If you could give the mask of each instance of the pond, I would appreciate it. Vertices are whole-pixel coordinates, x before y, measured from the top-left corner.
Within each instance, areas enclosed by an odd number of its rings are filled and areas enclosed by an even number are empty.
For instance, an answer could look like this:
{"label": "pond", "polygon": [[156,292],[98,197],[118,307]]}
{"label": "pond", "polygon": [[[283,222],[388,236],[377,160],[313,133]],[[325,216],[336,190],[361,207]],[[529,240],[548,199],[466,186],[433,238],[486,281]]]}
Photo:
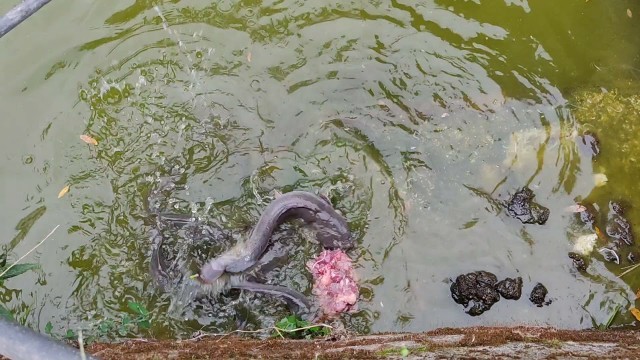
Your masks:
{"label": "pond", "polygon": [[[621,203],[632,231],[640,226],[640,199],[637,192],[640,109],[640,5],[632,0],[612,2],[575,0],[429,1],[165,1],[53,1],[0,41],[1,168],[2,200],[0,234],[11,263],[31,249],[57,225],[61,226],[23,262],[37,262],[41,268],[3,282],[0,301],[20,321],[38,330],[59,334],[78,329],[110,339],[122,336],[185,338],[200,330],[217,332],[268,327],[291,311],[279,298],[243,291],[176,305],[176,297],[158,290],[149,275],[150,233],[155,224],[147,202],[162,183],[173,185],[160,202],[167,212],[195,215],[203,227],[221,227],[234,236],[195,252],[213,256],[246,235],[277,191],[307,190],[326,194],[347,219],[358,246],[348,254],[354,259],[361,287],[359,310],[341,318],[348,329],[362,333],[389,331],[421,331],[441,327],[530,324],[584,329],[607,323],[614,314],[612,326],[638,325],[629,310],[638,304],[635,293],[640,287],[640,269],[622,275],[632,264],[627,255],[639,252],[638,242],[620,247],[620,264],[608,261],[597,251],[611,241],[606,232],[610,202]],[[294,223],[279,229],[267,256],[270,262],[255,275],[268,283],[288,286],[311,295],[311,281],[304,264],[321,250],[304,227]],[[481,316],[470,317],[451,297],[450,285],[459,274],[487,270],[499,277],[523,277],[523,297],[517,301],[501,300]],[[499,205],[524,186],[535,192],[535,201],[551,210],[545,225],[521,224]],[[578,271],[568,256],[581,236],[600,233],[596,249],[584,256],[587,271]],[[150,327],[117,333],[103,324],[128,322],[135,316],[131,304],[141,305],[150,312]],[[538,281],[547,287],[552,304],[533,306],[527,296]],[[576,203],[597,211],[592,229],[579,222]],[[586,135],[598,137],[598,154],[583,143]],[[89,135],[98,145],[84,143],[79,135]],[[175,231],[175,242],[189,238],[183,232]],[[1,4],[5,13],[13,4]]]}

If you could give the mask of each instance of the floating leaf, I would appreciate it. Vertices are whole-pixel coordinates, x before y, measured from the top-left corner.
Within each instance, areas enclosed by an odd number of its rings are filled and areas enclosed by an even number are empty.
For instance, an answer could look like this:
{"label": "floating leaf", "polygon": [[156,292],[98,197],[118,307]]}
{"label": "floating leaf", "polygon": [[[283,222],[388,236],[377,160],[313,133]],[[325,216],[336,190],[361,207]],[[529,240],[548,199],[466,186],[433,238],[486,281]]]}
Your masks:
{"label": "floating leaf", "polygon": [[0,305],[0,318],[4,318],[4,319],[13,321],[14,320],[13,316],[9,310],[4,307],[5,306]]}
{"label": "floating leaf", "polygon": [[61,189],[58,195],[58,198],[60,198],[66,195],[70,189],[70,187],[71,186],[67,185],[65,187]]}
{"label": "floating leaf", "polygon": [[308,321],[302,319],[298,316],[294,315],[290,315],[283,318],[275,324],[276,334],[282,337],[301,339],[299,338],[305,338],[309,339],[314,337],[328,335],[330,334],[330,328],[322,325],[314,326]]}
{"label": "floating leaf", "polygon": [[596,226],[594,228],[596,234],[599,239],[606,240],[606,237],[604,233]]}
{"label": "floating leaf", "polygon": [[632,11],[629,9],[627,9],[626,12],[627,12],[627,16],[630,18],[632,18]]}
{"label": "floating leaf", "polygon": [[578,204],[574,204],[565,208],[565,211],[569,212],[576,213],[582,212],[586,210],[586,207],[582,205]]}
{"label": "floating leaf", "polygon": [[294,315],[290,315],[282,319],[277,323],[276,327],[277,327],[282,330],[292,330],[296,328],[296,323],[297,323],[296,319]]}
{"label": "floating leaf", "polygon": [[635,318],[639,321],[640,321],[640,310],[638,310],[638,309],[634,307],[630,309],[630,311]]}
{"label": "floating leaf", "polygon": [[85,134],[81,135],[80,134],[80,139],[84,142],[88,144],[94,145],[98,145],[98,141],[92,137],[87,135],[83,135]]}
{"label": "floating leaf", "polygon": [[39,264],[29,263],[23,264],[16,264],[7,270],[0,268],[0,281],[8,279],[19,275],[27,271],[39,268]]}

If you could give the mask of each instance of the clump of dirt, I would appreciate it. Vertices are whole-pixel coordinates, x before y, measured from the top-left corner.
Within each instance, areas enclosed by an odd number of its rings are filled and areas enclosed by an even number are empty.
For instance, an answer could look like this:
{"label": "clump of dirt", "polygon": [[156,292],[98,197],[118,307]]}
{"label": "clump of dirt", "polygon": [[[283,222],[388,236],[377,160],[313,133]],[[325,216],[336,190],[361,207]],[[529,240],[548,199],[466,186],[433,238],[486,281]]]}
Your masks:
{"label": "clump of dirt", "polygon": [[506,205],[507,212],[510,216],[515,218],[526,224],[537,224],[541,225],[545,224],[548,219],[550,213],[549,209],[539,204],[534,201],[535,195],[532,190],[527,187],[524,187],[516,192],[507,202]]}
{"label": "clump of dirt", "polygon": [[456,303],[460,304],[466,307],[465,312],[472,316],[476,316],[480,315],[491,308],[493,304],[499,301],[501,296],[506,299],[517,300],[521,297],[522,285],[522,278],[518,277],[514,279],[508,278],[498,282],[495,274],[485,271],[476,271],[470,273],[459,275],[451,285],[450,289],[452,297]]}
{"label": "clump of dirt", "polygon": [[548,291],[544,285],[540,283],[537,283],[532,290],[532,291],[529,298],[531,302],[535,304],[537,307],[541,307],[544,305],[549,305],[551,302],[551,300],[546,300],[546,297],[548,293]]}
{"label": "clump of dirt", "polygon": [[478,271],[467,274],[459,275],[450,287],[452,297],[456,303],[460,304],[468,308],[464,311],[473,317],[481,314],[490,309],[492,305],[500,300],[500,296],[497,290],[494,288],[497,282],[497,277],[492,273],[484,271]]}
{"label": "clump of dirt", "polygon": [[495,287],[498,292],[503,298],[513,300],[518,300],[521,296],[523,282],[521,276],[514,279],[510,278],[506,278],[495,285]]}

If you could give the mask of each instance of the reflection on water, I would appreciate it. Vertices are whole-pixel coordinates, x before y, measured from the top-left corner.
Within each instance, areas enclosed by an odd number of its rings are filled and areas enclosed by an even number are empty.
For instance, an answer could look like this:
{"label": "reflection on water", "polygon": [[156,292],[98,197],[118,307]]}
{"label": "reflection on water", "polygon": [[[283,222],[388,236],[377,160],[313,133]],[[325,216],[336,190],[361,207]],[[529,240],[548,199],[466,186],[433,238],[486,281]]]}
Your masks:
{"label": "reflection on water", "polygon": [[[41,250],[45,284],[6,282],[7,289],[23,288],[23,295],[4,299],[20,316],[41,329],[50,320],[56,329],[90,327],[107,318],[118,318],[131,300],[144,304],[152,313],[151,337],[185,337],[202,328],[214,332],[267,327],[290,311],[279,299],[237,290],[217,297],[202,297],[174,312],[171,295],[156,291],[149,274],[150,230],[155,225],[148,196],[162,184],[172,186],[162,193],[161,211],[193,215],[200,223],[222,228],[232,236],[189,250],[203,258],[214,255],[246,235],[275,191],[306,189],[324,192],[348,219],[359,246],[352,252],[363,287],[359,312],[343,318],[349,328],[362,332],[398,330],[417,331],[443,326],[530,324],[580,328],[605,323],[616,306],[623,306],[615,324],[632,324],[627,309],[635,303],[633,291],[640,286],[640,275],[615,276],[623,271],[594,254],[586,273],[577,272],[568,256],[576,236],[575,215],[563,210],[581,200],[601,207],[612,200],[629,202],[627,215],[633,226],[639,221],[630,181],[608,173],[609,183],[594,191],[593,174],[628,165],[629,158],[608,150],[624,136],[575,111],[580,104],[577,90],[599,93],[601,89],[617,89],[624,97],[638,89],[638,24],[626,15],[627,7],[640,14],[634,2],[598,4],[584,1],[492,1],[431,1],[308,2],[284,0],[275,2],[223,1],[212,4],[184,1],[154,5],[147,1],[83,4],[71,12],[49,5],[63,17],[82,17],[84,30],[58,25],[50,30],[61,35],[45,56],[0,57],[8,81],[2,97],[10,115],[32,120],[4,131],[6,155],[1,176],[6,194],[3,231],[14,254],[23,254],[42,230],[60,222],[66,230]],[[526,295],[538,281],[548,287],[553,305],[537,309],[524,297],[518,302],[501,301],[483,316],[471,318],[450,298],[448,279],[475,270],[492,271],[500,278],[522,276]],[[286,225],[277,235],[263,267],[253,276],[310,294],[310,279],[303,264],[320,250],[298,225]],[[507,216],[499,204],[524,185],[552,212],[545,226],[525,226]],[[587,130],[599,132],[603,152],[595,160],[580,150],[578,139]],[[37,27],[37,23],[15,32],[1,46],[12,47]],[[177,230],[171,239],[177,251],[195,236]],[[86,133],[98,140],[98,146],[87,146],[76,139]],[[59,201],[54,195],[67,183],[71,192]],[[17,136],[26,138],[27,147],[16,143]]]}

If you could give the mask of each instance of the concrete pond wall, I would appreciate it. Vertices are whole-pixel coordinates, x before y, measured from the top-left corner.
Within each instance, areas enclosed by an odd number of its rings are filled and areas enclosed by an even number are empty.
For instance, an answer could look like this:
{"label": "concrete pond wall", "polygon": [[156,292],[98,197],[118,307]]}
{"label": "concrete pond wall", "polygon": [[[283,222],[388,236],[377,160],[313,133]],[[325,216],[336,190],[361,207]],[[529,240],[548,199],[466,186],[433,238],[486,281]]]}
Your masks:
{"label": "concrete pond wall", "polygon": [[582,358],[615,359],[631,359],[640,358],[640,330],[609,330],[605,331],[589,330],[561,330],[550,328],[526,327],[479,327],[475,328],[447,328],[421,333],[394,333],[358,336],[344,334],[322,339],[308,340],[290,340],[280,339],[258,340],[238,335],[202,335],[193,339],[177,341],[138,339],[116,344],[93,344],[86,350],[100,359],[308,359],[359,359],[396,358],[419,359],[462,358],[487,359],[506,358],[538,359],[545,358],[563,359]]}

